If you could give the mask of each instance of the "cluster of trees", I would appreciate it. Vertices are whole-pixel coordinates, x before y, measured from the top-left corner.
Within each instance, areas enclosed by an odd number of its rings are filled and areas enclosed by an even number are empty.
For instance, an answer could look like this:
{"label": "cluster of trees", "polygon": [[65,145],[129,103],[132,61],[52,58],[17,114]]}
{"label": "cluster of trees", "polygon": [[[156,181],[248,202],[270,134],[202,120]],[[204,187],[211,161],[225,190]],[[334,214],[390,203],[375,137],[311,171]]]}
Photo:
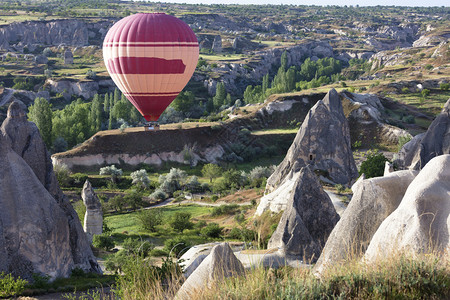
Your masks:
{"label": "cluster of trees", "polygon": [[91,102],[85,102],[79,99],[71,103],[62,109],[53,111],[50,103],[45,98],[36,98],[34,104],[29,107],[29,119],[35,123],[39,129],[45,143],[48,148],[56,152],[64,151],[82,142],[100,130],[119,128],[124,128],[130,125],[139,123],[142,119],[140,114],[117,88],[114,93],[102,95],[95,94]]}
{"label": "cluster of trees", "polygon": [[263,78],[262,84],[254,86],[248,85],[245,91],[243,97],[245,103],[256,103],[264,101],[269,96],[276,93],[282,93],[317,87],[322,85],[341,80],[341,76],[339,74],[342,69],[341,62],[333,58],[325,58],[314,61],[309,58],[306,59],[299,69],[295,66],[287,67],[287,54],[285,51],[281,57],[281,66],[271,82],[269,82],[269,74],[266,74]]}

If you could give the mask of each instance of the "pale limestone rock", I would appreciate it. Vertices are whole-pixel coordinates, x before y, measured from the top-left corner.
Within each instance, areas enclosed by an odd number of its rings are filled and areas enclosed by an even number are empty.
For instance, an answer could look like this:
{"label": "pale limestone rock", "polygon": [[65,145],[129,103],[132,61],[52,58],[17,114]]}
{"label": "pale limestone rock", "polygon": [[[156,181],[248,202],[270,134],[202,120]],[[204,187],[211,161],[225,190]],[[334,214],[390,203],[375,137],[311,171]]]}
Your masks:
{"label": "pale limestone rock", "polygon": [[311,171],[309,167],[305,167],[301,169],[299,177],[295,183],[295,188],[293,193],[288,202],[285,210],[276,229],[268,243],[268,248],[279,248],[288,256],[295,256],[308,261],[316,261],[330,233],[338,221],[339,217],[328,194],[323,189],[316,175]]}
{"label": "pale limestone rock", "polygon": [[84,231],[86,232],[89,242],[92,242],[94,235],[102,234],[103,226],[103,215],[101,203],[99,199],[95,193],[90,182],[87,179],[84,185],[81,196],[86,207],[86,211],[84,219]]}
{"label": "pale limestone rock", "polygon": [[365,257],[368,261],[372,261],[378,258],[384,258],[402,251],[414,254],[417,253],[428,253],[434,251],[450,251],[450,155],[442,155],[431,159],[410,184],[398,208],[383,221],[374,235],[366,252]]}
{"label": "pale limestone rock", "polygon": [[315,268],[319,274],[331,266],[353,257],[357,257],[364,253],[372,237],[384,219],[388,216],[396,209],[404,195],[406,190],[417,174],[417,171],[399,171],[390,173],[383,177],[378,177],[366,179],[362,176],[352,187],[353,197],[341,218],[331,233],[328,239]]}
{"label": "pale limestone rock", "polygon": [[191,299],[195,292],[206,287],[211,287],[213,283],[221,280],[226,277],[235,276],[239,276],[244,274],[244,268],[241,262],[237,259],[228,243],[223,243],[214,247],[209,254],[186,280],[176,295],[175,299]]}

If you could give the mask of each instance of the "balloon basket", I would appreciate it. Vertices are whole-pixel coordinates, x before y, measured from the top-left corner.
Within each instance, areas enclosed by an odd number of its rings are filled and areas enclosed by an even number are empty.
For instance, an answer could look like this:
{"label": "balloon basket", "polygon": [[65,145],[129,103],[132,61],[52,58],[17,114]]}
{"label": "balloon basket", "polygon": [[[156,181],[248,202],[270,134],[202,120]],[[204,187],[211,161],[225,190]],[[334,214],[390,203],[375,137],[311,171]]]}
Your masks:
{"label": "balloon basket", "polygon": [[145,131],[156,131],[160,129],[160,126],[158,122],[149,122],[145,123],[144,127]]}

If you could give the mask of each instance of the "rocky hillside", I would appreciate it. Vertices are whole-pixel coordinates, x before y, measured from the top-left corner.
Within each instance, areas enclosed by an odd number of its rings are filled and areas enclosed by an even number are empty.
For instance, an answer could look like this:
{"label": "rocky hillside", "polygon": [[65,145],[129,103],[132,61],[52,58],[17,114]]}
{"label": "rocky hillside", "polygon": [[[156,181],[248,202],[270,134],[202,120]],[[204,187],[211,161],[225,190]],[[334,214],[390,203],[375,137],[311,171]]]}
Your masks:
{"label": "rocky hillside", "polygon": [[[319,100],[323,98],[326,94],[314,94],[310,95],[292,94],[293,95],[274,96],[267,100],[265,104],[253,108],[254,112],[240,115],[226,122],[213,124],[201,123],[186,123],[178,125],[163,125],[160,131],[145,131],[143,127],[99,132],[81,145],[69,151],[52,155],[53,163],[63,163],[72,168],[87,167],[97,168],[102,165],[119,164],[126,166],[137,166],[141,164],[159,165],[165,162],[173,162],[189,164],[196,164],[200,162],[215,162],[222,160],[242,159],[254,151],[262,154],[265,148],[278,144],[283,146],[277,150],[284,153],[294,138],[294,134],[280,134],[275,131],[272,135],[270,129],[284,128],[301,123],[312,106]],[[352,145],[356,140],[368,146],[372,144],[396,145],[400,136],[409,135],[406,131],[391,125],[386,124],[388,117],[384,112],[385,108],[384,103],[389,103],[388,99],[381,99],[374,95],[343,92],[338,94],[344,107],[344,112],[350,124],[350,134]],[[265,134],[258,134],[258,130],[266,130]]]}

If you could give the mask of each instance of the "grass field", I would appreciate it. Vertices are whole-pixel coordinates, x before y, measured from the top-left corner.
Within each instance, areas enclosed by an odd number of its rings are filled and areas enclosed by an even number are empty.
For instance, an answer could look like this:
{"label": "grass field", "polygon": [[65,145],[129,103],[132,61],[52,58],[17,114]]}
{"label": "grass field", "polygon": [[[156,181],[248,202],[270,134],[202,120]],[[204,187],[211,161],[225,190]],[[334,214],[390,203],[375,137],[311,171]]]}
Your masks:
{"label": "grass field", "polygon": [[[132,213],[119,214],[107,216],[106,215],[105,220],[109,227],[112,231],[112,233],[122,233],[127,232],[145,235],[149,234],[140,227],[139,221],[136,216],[137,216],[138,212],[130,212]],[[158,208],[162,211],[163,217],[163,224],[167,224],[169,219],[177,212],[187,212],[191,214],[192,218],[197,218],[211,214],[212,208],[210,207],[191,204],[186,205],[172,205],[164,207]]]}
{"label": "grass field", "polygon": [[200,57],[208,61],[235,61],[245,59],[246,57],[242,55],[238,54],[219,55],[215,54],[200,54]]}

